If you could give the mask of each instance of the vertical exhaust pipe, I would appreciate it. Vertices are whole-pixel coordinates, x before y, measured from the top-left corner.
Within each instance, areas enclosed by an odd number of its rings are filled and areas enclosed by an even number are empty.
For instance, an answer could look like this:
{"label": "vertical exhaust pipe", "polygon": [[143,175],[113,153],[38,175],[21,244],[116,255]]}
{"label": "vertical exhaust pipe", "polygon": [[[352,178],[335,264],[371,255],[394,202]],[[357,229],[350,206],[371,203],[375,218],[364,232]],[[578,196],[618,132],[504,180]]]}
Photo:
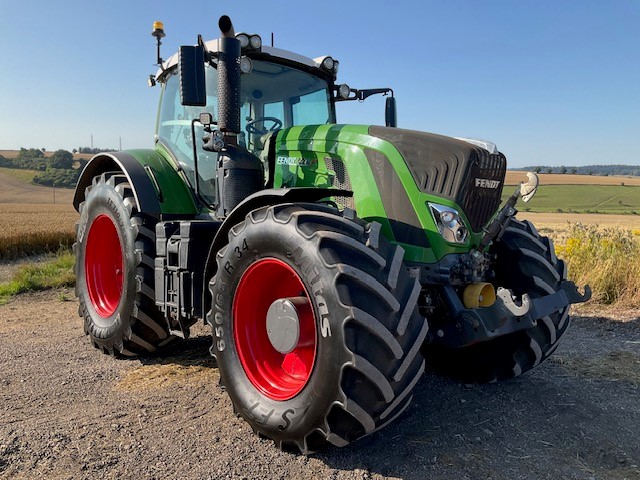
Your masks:
{"label": "vertical exhaust pipe", "polygon": [[228,137],[237,135],[240,131],[240,60],[239,62],[241,52],[240,43],[236,38],[232,22],[228,16],[224,15],[219,18],[219,26],[221,33],[219,54],[217,70],[218,74],[218,125],[221,131]]}
{"label": "vertical exhaust pipe", "polygon": [[234,29],[230,18],[226,15],[219,18],[219,26],[221,33],[217,70],[218,78],[218,127],[223,132],[225,146],[218,156],[217,176],[218,190],[218,200],[217,213],[219,217],[225,217],[248,196],[260,191],[264,186],[264,173],[262,163],[259,158],[238,143],[238,136],[241,132],[240,113],[241,109],[240,96],[240,59],[241,51],[240,42],[235,37]]}

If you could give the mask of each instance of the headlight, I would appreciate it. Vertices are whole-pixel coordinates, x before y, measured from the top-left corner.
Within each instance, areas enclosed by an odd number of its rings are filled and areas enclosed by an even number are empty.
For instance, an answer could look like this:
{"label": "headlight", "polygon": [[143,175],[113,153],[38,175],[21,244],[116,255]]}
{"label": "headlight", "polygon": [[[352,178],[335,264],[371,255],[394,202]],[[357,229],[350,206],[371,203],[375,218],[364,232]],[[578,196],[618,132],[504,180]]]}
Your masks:
{"label": "headlight", "polygon": [[447,242],[461,244],[465,243],[468,236],[468,231],[457,210],[450,207],[432,203],[428,203],[429,208],[439,232]]}
{"label": "headlight", "polygon": [[332,71],[333,71],[334,65],[334,61],[332,57],[325,57],[323,61],[322,62],[322,66],[325,70]]}
{"label": "headlight", "polygon": [[245,48],[249,45],[250,41],[249,36],[243,33],[239,33],[241,34],[236,35],[236,39],[239,40],[241,48]]}
{"label": "headlight", "polygon": [[252,48],[257,50],[261,48],[262,44],[261,36],[257,35],[252,35],[250,38],[250,44]]}
{"label": "headlight", "polygon": [[241,73],[246,74],[250,73],[251,72],[253,67],[252,62],[248,57],[244,56],[243,55],[240,59],[240,67]]}
{"label": "headlight", "polygon": [[342,99],[346,99],[350,96],[351,91],[350,87],[346,84],[341,84],[338,88],[338,94]]}

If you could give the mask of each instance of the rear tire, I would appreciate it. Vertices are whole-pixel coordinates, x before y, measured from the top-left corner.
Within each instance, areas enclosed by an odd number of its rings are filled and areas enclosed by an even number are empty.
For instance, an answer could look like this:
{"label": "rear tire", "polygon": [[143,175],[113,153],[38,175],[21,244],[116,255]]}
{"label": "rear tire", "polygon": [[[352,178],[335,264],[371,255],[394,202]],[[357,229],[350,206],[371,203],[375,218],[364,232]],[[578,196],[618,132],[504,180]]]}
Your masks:
{"label": "rear tire", "polygon": [[[437,370],[465,381],[474,382],[489,382],[513,378],[534,368],[545,360],[554,352],[570,323],[569,306],[539,320],[535,327],[510,334],[492,340],[467,347],[456,349],[435,345],[426,345],[424,351],[428,361]],[[496,254],[495,269],[496,274],[495,285],[510,289],[518,296],[527,293],[532,299],[559,291],[562,280],[566,280],[566,268],[564,262],[556,257],[552,241],[548,238],[540,235],[530,222],[513,219],[500,240],[491,246],[490,253]]]}
{"label": "rear tire", "polygon": [[74,245],[76,282],[76,294],[79,300],[79,314],[84,320],[84,331],[90,337],[94,346],[107,354],[120,354],[128,356],[147,354],[168,346],[176,341],[177,337],[169,335],[165,318],[155,305],[154,278],[155,234],[156,219],[138,212],[132,190],[125,175],[114,171],[95,177],[91,186],[87,190],[84,202],[79,205],[80,219],[77,225],[77,241]]}
{"label": "rear tire", "polygon": [[[368,224],[352,216],[352,210],[343,215],[335,209],[317,204],[269,206],[255,211],[229,232],[229,244],[217,254],[218,271],[210,284],[214,306],[206,317],[213,330],[213,347],[223,383],[234,405],[234,410],[250,424],[256,433],[272,439],[282,448],[295,447],[306,454],[328,444],[343,446],[382,427],[401,414],[411,401],[413,389],[425,369],[419,350],[427,334],[428,325],[416,308],[420,286],[403,265],[403,248],[388,243],[381,234],[379,223]],[[271,342],[266,322],[269,305],[283,298],[292,298],[299,306],[299,340],[292,352],[279,353]],[[290,331],[284,329],[279,339],[285,342]]]}

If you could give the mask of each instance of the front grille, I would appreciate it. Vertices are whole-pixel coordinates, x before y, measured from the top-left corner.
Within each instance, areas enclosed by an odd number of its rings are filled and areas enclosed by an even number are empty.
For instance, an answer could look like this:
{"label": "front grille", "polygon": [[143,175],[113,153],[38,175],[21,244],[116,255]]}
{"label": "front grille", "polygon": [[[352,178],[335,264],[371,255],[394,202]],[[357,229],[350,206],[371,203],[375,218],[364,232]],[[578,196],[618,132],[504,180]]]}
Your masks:
{"label": "front grille", "polygon": [[[430,133],[383,127],[370,127],[369,131],[371,135],[390,142],[398,151],[407,165],[419,189],[424,193],[452,200],[462,207],[474,231],[478,232],[492,216],[500,204],[503,183],[506,170],[506,158],[501,153],[491,154],[483,148],[460,140]],[[498,183],[487,183],[476,185],[476,178]],[[487,187],[491,184],[494,188]]]}
{"label": "front grille", "polygon": [[479,231],[487,222],[495,212],[500,204],[504,178],[506,169],[506,159],[502,153],[490,154],[482,149],[477,149],[475,161],[471,162],[471,167],[466,186],[462,189],[461,205],[474,231]]}

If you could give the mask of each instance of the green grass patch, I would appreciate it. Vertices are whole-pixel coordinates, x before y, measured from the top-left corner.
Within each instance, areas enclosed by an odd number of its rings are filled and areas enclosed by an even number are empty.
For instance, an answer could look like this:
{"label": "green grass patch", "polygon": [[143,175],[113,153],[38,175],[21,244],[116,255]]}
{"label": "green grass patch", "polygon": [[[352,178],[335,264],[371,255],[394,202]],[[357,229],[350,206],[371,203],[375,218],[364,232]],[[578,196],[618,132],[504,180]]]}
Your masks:
{"label": "green grass patch", "polygon": [[[550,212],[620,214],[640,214],[640,186],[614,185],[542,185],[532,200],[527,204],[519,203],[518,208],[524,211],[550,213]],[[513,193],[512,187],[505,187],[503,194],[503,202]]]}
{"label": "green grass patch", "polygon": [[0,167],[0,172],[14,177],[18,179],[27,183],[33,183],[34,176],[43,172],[36,170],[27,170],[11,168],[4,167]]}
{"label": "green grass patch", "polygon": [[64,287],[72,287],[75,283],[74,266],[75,258],[72,252],[67,250],[59,253],[54,257],[46,261],[21,266],[14,275],[11,281],[4,283],[0,283],[0,304],[6,303],[12,296],[22,293]]}

